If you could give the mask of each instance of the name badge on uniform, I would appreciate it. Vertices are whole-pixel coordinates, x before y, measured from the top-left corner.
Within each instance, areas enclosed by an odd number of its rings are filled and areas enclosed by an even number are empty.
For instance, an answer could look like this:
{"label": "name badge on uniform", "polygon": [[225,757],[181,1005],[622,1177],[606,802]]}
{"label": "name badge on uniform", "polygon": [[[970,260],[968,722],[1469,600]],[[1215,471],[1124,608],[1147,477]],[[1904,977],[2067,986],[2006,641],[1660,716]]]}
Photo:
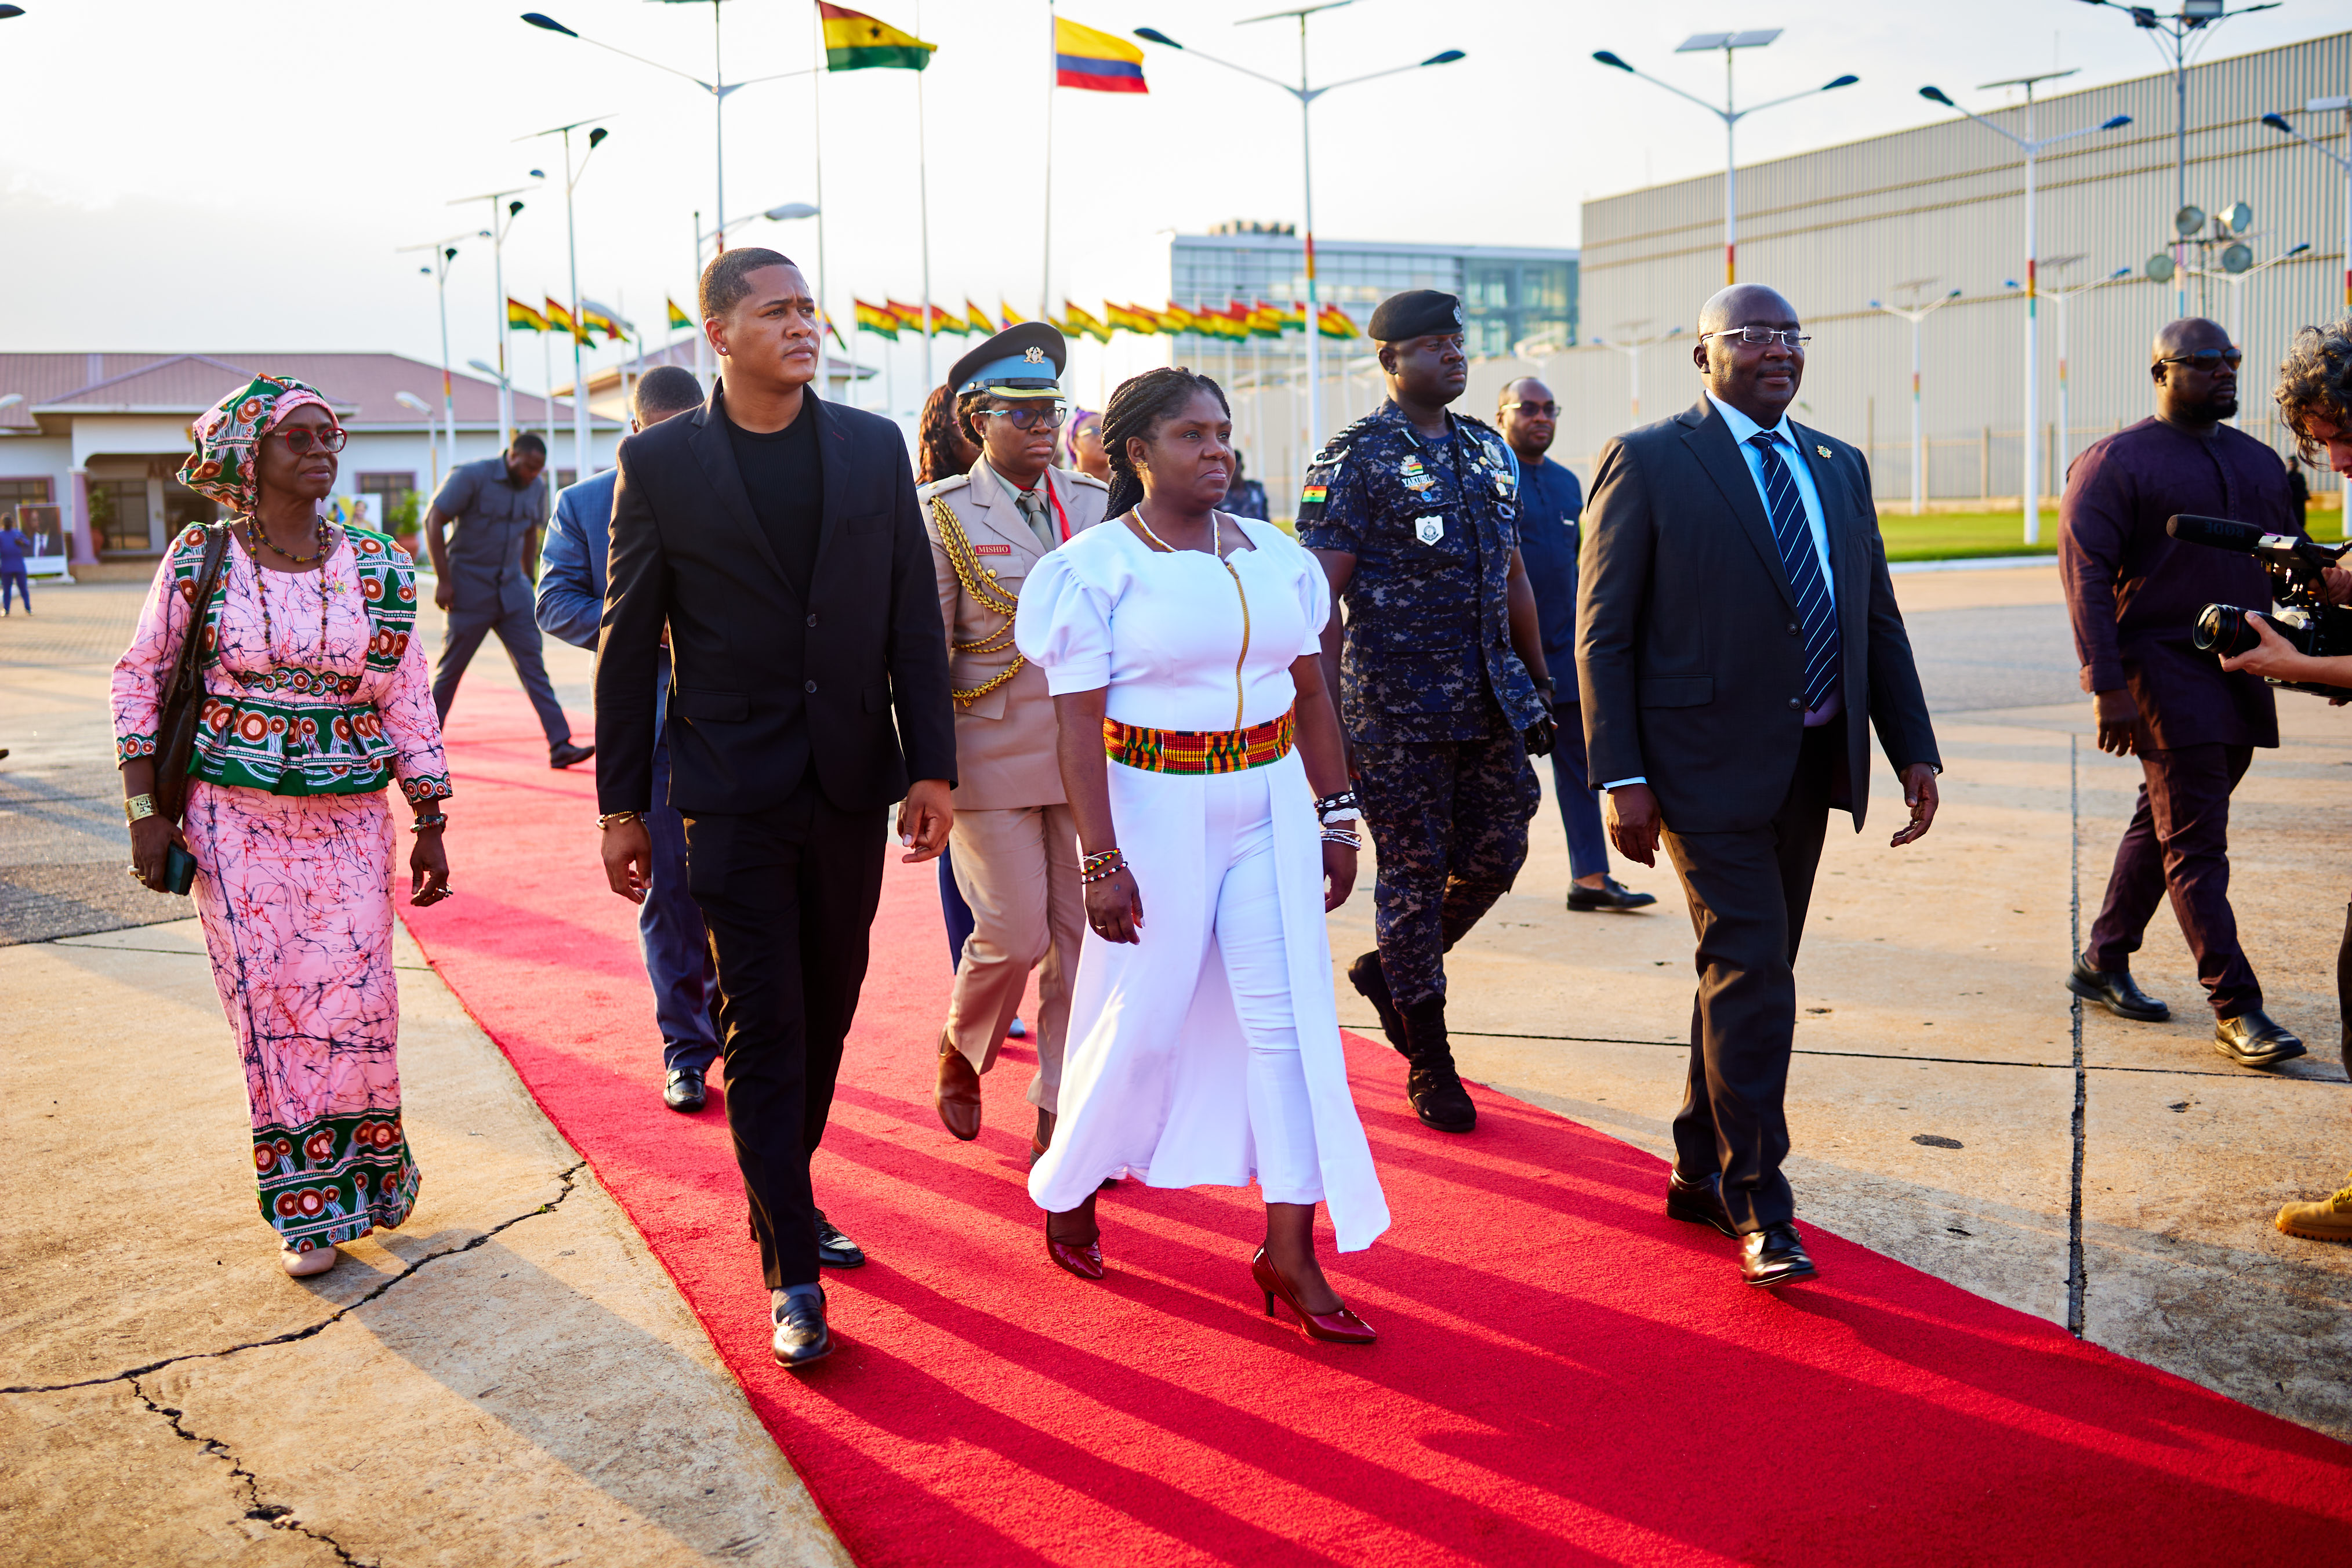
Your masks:
{"label": "name badge on uniform", "polygon": [[1415,520],[1415,536],[1424,544],[1434,545],[1442,540],[1445,531],[1444,519],[1439,515],[1426,515]]}
{"label": "name badge on uniform", "polygon": [[1003,543],[992,543],[991,544],[977,544],[972,547],[972,552],[976,555],[1010,555],[1013,552],[1012,545]]}
{"label": "name badge on uniform", "polygon": [[1424,467],[1418,458],[1409,455],[1401,461],[1398,470],[1400,481],[1410,490],[1417,494],[1426,491],[1434,485],[1435,479],[1426,472]]}

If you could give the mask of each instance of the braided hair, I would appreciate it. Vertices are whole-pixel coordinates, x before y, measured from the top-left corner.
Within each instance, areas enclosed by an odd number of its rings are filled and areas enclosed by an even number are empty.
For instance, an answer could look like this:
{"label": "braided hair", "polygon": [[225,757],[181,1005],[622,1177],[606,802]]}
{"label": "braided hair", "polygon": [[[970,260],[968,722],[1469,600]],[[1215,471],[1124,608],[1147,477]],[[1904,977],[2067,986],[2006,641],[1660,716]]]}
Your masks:
{"label": "braided hair", "polygon": [[967,473],[971,465],[959,457],[952,433],[956,422],[955,395],[945,384],[934,388],[926,399],[919,422],[919,482],[926,483]]}
{"label": "braided hair", "polygon": [[1230,416],[1230,406],[1221,388],[1213,379],[1182,367],[1162,367],[1129,379],[1115,388],[1101,416],[1101,439],[1111,471],[1110,493],[1105,515],[1108,519],[1122,516],[1143,498],[1143,485],[1127,453],[1129,440],[1139,438],[1149,442],[1158,426],[1179,412],[1197,393],[1209,392]]}

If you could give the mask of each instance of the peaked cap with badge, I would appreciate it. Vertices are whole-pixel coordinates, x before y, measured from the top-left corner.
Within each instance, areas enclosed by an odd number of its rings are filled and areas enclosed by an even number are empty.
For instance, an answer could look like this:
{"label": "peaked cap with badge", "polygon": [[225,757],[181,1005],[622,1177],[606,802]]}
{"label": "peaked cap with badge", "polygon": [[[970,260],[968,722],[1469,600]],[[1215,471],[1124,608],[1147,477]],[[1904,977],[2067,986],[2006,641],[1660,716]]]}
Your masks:
{"label": "peaked cap with badge", "polygon": [[1377,308],[1367,329],[1367,335],[1377,342],[1394,342],[1424,336],[1458,334],[1465,331],[1465,316],[1459,298],[1435,289],[1412,289],[1389,297]]}
{"label": "peaked cap with badge", "polygon": [[1062,396],[1059,379],[1067,360],[1066,340],[1059,330],[1046,322],[1020,322],[1007,328],[961,356],[951,369],[947,382],[957,398],[979,391],[1007,398]]}

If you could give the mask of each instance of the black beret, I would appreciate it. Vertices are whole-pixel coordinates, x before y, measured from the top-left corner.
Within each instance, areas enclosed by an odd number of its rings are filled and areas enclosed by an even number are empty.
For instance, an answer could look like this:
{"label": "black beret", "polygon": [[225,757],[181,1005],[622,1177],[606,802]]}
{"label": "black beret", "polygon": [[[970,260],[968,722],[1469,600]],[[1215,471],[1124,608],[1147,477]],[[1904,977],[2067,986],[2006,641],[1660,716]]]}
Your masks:
{"label": "black beret", "polygon": [[1424,336],[1458,334],[1464,331],[1465,314],[1457,296],[1432,289],[1414,289],[1393,295],[1381,303],[1372,316],[1367,333],[1374,342],[1390,342]]}

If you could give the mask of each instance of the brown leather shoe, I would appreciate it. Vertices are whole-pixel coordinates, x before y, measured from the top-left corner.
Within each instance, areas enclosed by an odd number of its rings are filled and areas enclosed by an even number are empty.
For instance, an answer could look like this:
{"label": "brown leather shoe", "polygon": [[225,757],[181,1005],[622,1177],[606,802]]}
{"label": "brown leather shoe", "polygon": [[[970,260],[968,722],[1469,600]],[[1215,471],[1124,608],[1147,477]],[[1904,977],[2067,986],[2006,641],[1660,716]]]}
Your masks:
{"label": "brown leather shoe", "polygon": [[958,1140],[970,1142],[979,1136],[982,1121],[982,1100],[980,1077],[961,1051],[943,1039],[939,1063],[935,1102],[943,1125]]}

